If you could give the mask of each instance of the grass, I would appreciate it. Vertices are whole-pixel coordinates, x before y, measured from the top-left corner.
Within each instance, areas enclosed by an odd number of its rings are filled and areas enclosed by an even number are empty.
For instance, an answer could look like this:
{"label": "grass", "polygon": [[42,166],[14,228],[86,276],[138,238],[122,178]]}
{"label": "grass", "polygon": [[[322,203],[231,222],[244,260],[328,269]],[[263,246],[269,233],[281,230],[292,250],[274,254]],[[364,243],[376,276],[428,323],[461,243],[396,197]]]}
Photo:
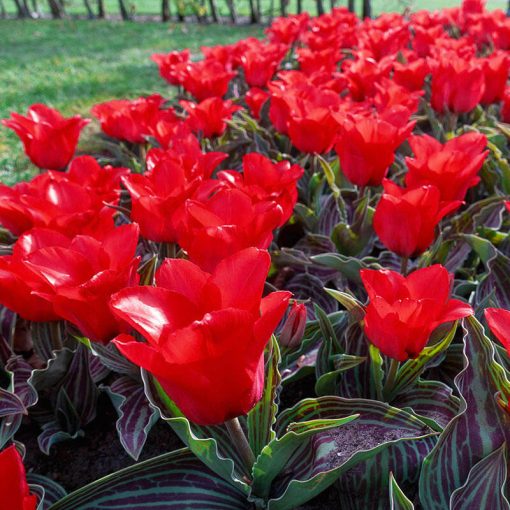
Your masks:
{"label": "grass", "polygon": [[[59,109],[66,115],[77,113],[87,115],[92,104],[114,98],[132,97],[155,92],[168,93],[168,88],[158,74],[156,66],[149,59],[151,53],[189,47],[196,52],[200,46],[229,43],[244,37],[262,35],[262,28],[243,26],[238,27],[211,25],[128,22],[75,20],[11,20],[0,20],[0,70],[0,118],[6,118],[11,111],[24,112],[31,103],[43,102]],[[20,143],[10,130],[0,127],[0,180],[9,183],[25,178],[32,170],[23,154]],[[414,3],[401,0],[374,0],[374,12],[401,10],[406,5],[416,8],[434,9],[459,4],[454,0],[420,0]],[[137,12],[158,12],[159,0],[131,0],[131,4],[136,3]],[[84,11],[80,0],[67,0],[68,11],[77,14]],[[507,0],[489,0],[488,8],[504,8]],[[105,0],[109,13],[117,12],[117,0]],[[247,0],[236,0],[241,12],[247,8]],[[304,5],[312,10],[315,4],[315,0],[304,0]],[[7,8],[12,9],[13,0],[3,0]],[[218,0],[219,5],[225,7],[224,0]],[[270,0],[263,0],[263,5],[268,5]],[[295,2],[290,1],[291,12]]]}
{"label": "grass", "polygon": [[[59,109],[66,114],[80,113],[86,115],[93,104],[113,98],[130,97],[156,92],[169,95],[169,88],[159,76],[156,65],[149,58],[152,53],[190,47],[197,52],[200,46],[232,42],[247,36],[259,36],[263,30],[258,27],[232,27],[189,25],[183,26],[152,23],[129,23],[98,21],[26,21],[8,20],[0,22],[0,66],[2,73],[0,84],[0,118],[6,118],[12,110],[22,112],[32,103],[43,102]],[[0,181],[12,182],[24,176],[28,168],[19,143],[15,135],[5,128],[0,128],[0,170]]]}

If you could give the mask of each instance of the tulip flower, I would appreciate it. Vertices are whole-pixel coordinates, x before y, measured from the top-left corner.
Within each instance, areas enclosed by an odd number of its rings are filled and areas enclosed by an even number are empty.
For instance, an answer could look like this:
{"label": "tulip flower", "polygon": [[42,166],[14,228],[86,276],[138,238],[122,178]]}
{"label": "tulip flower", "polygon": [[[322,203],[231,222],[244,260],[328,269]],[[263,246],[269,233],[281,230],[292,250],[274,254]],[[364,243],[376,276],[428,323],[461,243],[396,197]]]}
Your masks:
{"label": "tulip flower", "polygon": [[269,93],[266,91],[259,88],[253,87],[246,93],[245,100],[248,106],[253,117],[259,120],[262,107],[266,103],[269,98]]}
{"label": "tulip flower", "polygon": [[250,44],[241,57],[241,65],[243,69],[246,83],[251,87],[264,87],[270,81],[287,50],[287,45],[271,44],[263,44],[255,40],[257,43]]}
{"label": "tulip flower", "polygon": [[175,115],[172,110],[162,110],[165,99],[157,94],[146,97],[141,97],[134,100],[113,100],[101,103],[92,107],[91,111],[94,116],[98,118],[101,124],[101,129],[110,137],[137,144],[145,142],[147,137],[159,120],[163,118],[175,120]]}
{"label": "tulip flower", "polygon": [[394,81],[398,84],[405,87],[410,91],[418,91],[423,89],[426,76],[429,74],[429,67],[425,58],[418,58],[414,60],[403,64],[399,62],[394,62],[393,67],[394,71],[393,76]]}
{"label": "tulip flower", "polygon": [[0,489],[2,509],[9,510],[35,510],[37,506],[37,497],[30,494],[30,489],[27,483],[25,468],[21,457],[13,444],[0,452]]}
{"label": "tulip flower", "polygon": [[502,100],[504,95],[510,69],[510,60],[506,52],[496,52],[481,60],[484,78],[484,92],[481,100],[481,104],[488,105]]}
{"label": "tulip flower", "polygon": [[295,42],[301,33],[306,30],[310,18],[309,14],[307,12],[297,15],[291,15],[284,17],[278,17],[274,19],[269,27],[264,31],[272,42],[285,44],[289,45]]}
{"label": "tulip flower", "polygon": [[410,133],[415,123],[407,123],[408,113],[403,122],[397,125],[387,121],[380,117],[376,118],[361,116],[353,116],[340,123],[340,136],[335,148],[340,160],[341,169],[351,183],[361,186],[376,186],[380,185],[394,159],[396,149],[400,146]]}
{"label": "tulip flower", "polygon": [[58,320],[59,316],[54,310],[52,305],[38,294],[51,292],[51,285],[38,273],[34,273],[25,264],[26,258],[35,250],[49,246],[55,246],[67,247],[70,241],[68,237],[61,233],[46,229],[39,228],[31,230],[19,237],[13,247],[12,255],[7,255],[0,257],[0,304],[13,311],[26,320],[37,322],[45,322]]}
{"label": "tulip flower", "polygon": [[396,272],[388,270],[361,270],[360,274],[369,298],[363,325],[366,336],[383,354],[399,361],[417,357],[425,347],[434,329],[441,324],[459,319],[473,314],[471,307],[462,301],[449,298],[454,278],[442,265],[434,265],[429,267],[417,270],[405,277]]}
{"label": "tulip flower", "polygon": [[486,308],[484,313],[488,326],[492,332],[505,348],[507,352],[510,356],[510,311],[497,308]]}
{"label": "tulip flower", "polygon": [[158,65],[160,74],[166,81],[172,85],[178,85],[182,84],[184,78],[184,74],[183,70],[185,65],[190,61],[190,49],[186,49],[182,51],[173,51],[167,54],[155,54],[151,55],[151,59]]}
{"label": "tulip flower", "polygon": [[296,164],[292,165],[287,161],[273,163],[269,158],[257,153],[248,153],[243,158],[243,173],[232,171],[222,171],[218,173],[218,179],[231,187],[239,189],[248,195],[256,202],[273,201],[281,207],[283,214],[279,226],[285,224],[292,215],[297,199],[297,183],[304,173],[304,169]]}
{"label": "tulip flower", "polygon": [[481,63],[470,57],[464,58],[460,55],[452,51],[441,53],[440,58],[429,61],[432,71],[431,94],[431,105],[438,113],[443,113],[447,110],[457,114],[470,112],[479,104],[483,96],[485,88],[485,79]]}
{"label": "tulip flower", "polygon": [[[12,187],[0,185],[0,225],[9,230],[16,236],[33,227],[45,227],[70,235],[84,234],[101,237],[105,232],[114,229],[113,215],[114,210],[105,206],[102,200],[114,201],[118,193],[117,185],[119,176],[116,169],[111,175],[109,170],[99,170],[94,166],[93,174],[85,181],[80,180],[81,173],[76,167],[71,174],[50,171],[37,176],[29,182],[19,183]],[[95,179],[104,180],[97,192],[93,183]],[[72,182],[76,178],[80,182]]]}
{"label": "tulip flower", "polygon": [[222,97],[226,94],[230,81],[237,73],[228,70],[218,61],[208,59],[201,61],[188,63],[183,71],[183,77],[182,86],[200,102],[211,97]]}
{"label": "tulip flower", "polygon": [[292,306],[280,332],[279,339],[279,344],[285,347],[294,349],[299,347],[303,338],[306,326],[307,314],[306,306],[302,303],[294,302],[293,306]]}
{"label": "tulip flower", "polygon": [[65,119],[58,111],[43,104],[34,104],[28,108],[27,116],[23,116],[17,113],[11,113],[11,118],[2,120],[2,124],[15,132],[23,143],[25,152],[34,165],[42,169],[64,170],[74,155],[81,130],[91,121],[78,115]]}
{"label": "tulip flower", "polygon": [[478,174],[489,152],[483,149],[488,145],[486,136],[477,132],[470,132],[448,140],[444,145],[430,135],[414,136],[409,137],[409,143],[414,153],[414,158],[407,157],[406,161],[409,171],[406,175],[405,184],[410,188],[431,184],[439,189],[442,201],[464,200],[467,190],[480,182]]}
{"label": "tulip flower", "polygon": [[[151,149],[147,156],[147,167],[148,171],[144,174],[133,174],[122,177],[122,182],[131,195],[131,219],[140,225],[141,236],[152,241],[174,243],[177,239],[177,224],[182,209],[186,200],[192,197],[199,184],[210,177],[215,165],[199,165],[200,161],[195,161],[193,166],[187,167],[184,161],[174,151],[164,151],[160,149]],[[226,156],[222,153],[212,153],[215,158],[216,165]]]}
{"label": "tulip flower", "polygon": [[201,133],[204,137],[209,138],[222,135],[225,132],[227,125],[225,121],[231,119],[234,112],[242,109],[242,107],[234,104],[231,100],[223,100],[218,97],[214,97],[206,99],[198,104],[188,101],[180,101],[181,105],[188,114],[187,123],[194,133]]}
{"label": "tulip flower", "polygon": [[251,246],[266,249],[271,243],[273,236],[273,232],[281,222],[283,211],[279,205],[271,201],[254,202],[249,195],[238,189],[221,189],[206,201],[188,200],[185,205],[185,213],[179,227],[178,243],[187,252],[190,259],[204,270],[212,271],[220,261],[230,254]]}
{"label": "tulip flower", "polygon": [[414,257],[425,251],[433,242],[435,238],[435,230],[442,218],[456,209],[463,203],[459,200],[453,201],[441,201],[440,191],[434,186],[423,186],[409,190],[398,186],[386,178],[383,183],[384,192],[376,208],[373,219],[373,227],[381,242],[390,250],[403,257]]}
{"label": "tulip flower", "polygon": [[120,335],[113,341],[120,350],[131,361],[152,373],[186,417],[200,425],[219,424],[248,412],[261,398],[264,382],[264,349],[272,333],[284,314],[290,297],[289,292],[275,292],[261,298],[270,262],[270,255],[265,251],[249,248],[225,258],[212,273],[207,273],[191,262],[180,259],[166,259],[156,274],[156,287],[144,286],[122,290],[111,298],[111,307],[119,318],[127,322],[146,339],[147,343],[138,342],[130,335]]}
{"label": "tulip flower", "polygon": [[21,263],[36,276],[44,279],[50,289],[45,290],[35,289],[33,294],[44,299],[52,305],[56,314],[75,325],[83,335],[93,341],[105,344],[119,333],[128,331],[127,326],[111,313],[108,305],[111,295],[126,287],[137,285],[139,280],[137,272],[140,258],[134,258],[139,236],[139,229],[136,223],[117,227],[100,241],[88,236],[78,236],[63,243],[61,239],[57,245],[46,244],[42,246],[42,236],[46,241],[48,236],[35,229],[23,242],[29,246]]}

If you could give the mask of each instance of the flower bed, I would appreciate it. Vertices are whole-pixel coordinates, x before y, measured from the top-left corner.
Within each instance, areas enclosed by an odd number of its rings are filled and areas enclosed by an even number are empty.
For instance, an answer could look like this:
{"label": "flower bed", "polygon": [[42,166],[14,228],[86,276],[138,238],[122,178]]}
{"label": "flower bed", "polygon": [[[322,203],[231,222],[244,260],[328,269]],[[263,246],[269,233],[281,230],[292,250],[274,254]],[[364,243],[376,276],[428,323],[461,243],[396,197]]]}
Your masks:
{"label": "flower bed", "polygon": [[[14,113],[2,123],[17,133],[31,162],[42,170],[30,181],[0,188],[0,292],[2,336],[0,340],[0,484],[5,510],[145,509],[295,509],[329,490],[337,508],[507,509],[506,493],[510,384],[510,265],[509,218],[510,22],[501,11],[487,12],[479,1],[466,0],[460,8],[360,20],[341,7],[316,19],[303,15],[275,19],[263,41],[251,38],[226,46],[204,47],[198,61],[186,51],[152,55],[162,77],[174,87],[173,100],[158,95],[101,103],[91,110],[97,126],[76,151],[80,133],[90,119],[66,118],[45,105],[31,105],[26,115]],[[58,445],[98,431],[93,425],[107,397],[115,410],[119,445],[137,461],[153,427],[167,424],[185,447],[170,452],[168,443],[158,445],[157,455],[67,494],[55,480],[24,469],[22,438],[36,431],[39,450],[51,457]]]}

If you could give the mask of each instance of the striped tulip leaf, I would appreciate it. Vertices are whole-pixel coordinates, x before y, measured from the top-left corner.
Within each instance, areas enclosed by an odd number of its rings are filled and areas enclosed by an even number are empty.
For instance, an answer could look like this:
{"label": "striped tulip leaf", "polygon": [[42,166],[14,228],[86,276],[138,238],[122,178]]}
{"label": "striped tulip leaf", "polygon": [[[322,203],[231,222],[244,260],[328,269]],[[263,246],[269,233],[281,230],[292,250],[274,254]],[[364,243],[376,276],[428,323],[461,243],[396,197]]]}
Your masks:
{"label": "striped tulip leaf", "polygon": [[186,448],[159,456],[113,473],[70,494],[51,506],[49,510],[139,510],[143,508],[154,510],[181,510],[189,507],[198,510],[247,510],[249,506],[243,493],[210,470]]}
{"label": "striped tulip leaf", "polygon": [[[419,419],[403,410],[397,409],[381,402],[361,399],[346,399],[338,397],[322,397],[317,399],[306,399],[280,414],[277,420],[276,427],[277,438],[281,438],[298,423],[316,420],[332,420],[350,417],[352,421],[341,426],[325,429],[307,437],[293,453],[272,482],[268,510],[290,510],[314,497],[343,476],[348,476],[349,469],[359,465],[362,473],[369,460],[385,450],[404,442],[412,442],[421,439],[431,442],[423,449],[418,457],[423,458],[431,448],[436,434]],[[396,455],[389,468],[384,483],[387,494],[389,470],[395,470],[402,457]],[[352,419],[352,415],[359,415],[356,419]]]}
{"label": "striped tulip leaf", "polygon": [[390,473],[389,495],[390,499],[390,510],[414,510],[414,506],[412,502],[408,499],[396,481],[392,473]]}
{"label": "striped tulip leaf", "polygon": [[400,392],[413,386],[416,381],[420,376],[449,346],[454,338],[457,327],[457,322],[455,322],[443,339],[423,349],[419,356],[413,359],[410,359],[403,364],[398,371],[396,377],[395,382],[388,396],[388,401],[392,401]]}
{"label": "striped tulip leaf", "polygon": [[397,407],[410,410],[428,424],[433,430],[442,431],[453,418],[458,414],[460,402],[458,398],[453,393],[452,389],[445,384],[438,381],[432,381],[419,379],[412,387],[405,391],[401,391],[396,399],[392,400],[391,404]]}
{"label": "striped tulip leaf", "polygon": [[442,433],[437,444],[424,461],[420,479],[420,501],[425,510],[443,510],[448,507],[452,493],[466,483],[471,469],[478,463],[510,439],[510,417],[506,411],[502,409],[497,399],[497,394],[509,395],[509,384],[505,369],[495,361],[495,347],[485,334],[482,326],[473,316],[463,320],[464,334],[464,368],[455,379],[455,383],[461,397],[460,411],[456,417],[451,420]]}
{"label": "striped tulip leaf", "polygon": [[146,395],[151,405],[158,410],[160,417],[168,423],[183,442],[207,467],[233,485],[248,494],[249,486],[245,481],[250,475],[225,426],[199,426],[192,423],[183,415],[172,400],[168,397],[155,378],[143,369],[141,371]]}
{"label": "striped tulip leaf", "polygon": [[453,492],[450,501],[450,510],[456,510],[486,509],[495,510],[510,510],[510,504],[504,493],[507,476],[506,443],[503,443],[500,447],[473,466],[464,485]]}
{"label": "striped tulip leaf", "polygon": [[248,439],[253,453],[257,457],[262,450],[275,436],[273,428],[278,410],[277,399],[277,394],[280,388],[281,378],[278,367],[280,359],[280,354],[278,344],[274,335],[271,341],[271,349],[266,363],[267,369],[266,368],[265,386],[261,399],[247,415],[247,419]]}
{"label": "striped tulip leaf", "polygon": [[137,461],[140,454],[152,427],[156,422],[158,418],[158,413],[149,403],[145,395],[144,388],[141,383],[127,376],[121,376],[109,386],[105,388],[118,414],[118,418],[116,426],[120,441],[126,452]]}
{"label": "striped tulip leaf", "polygon": [[27,473],[27,481],[29,484],[31,493],[36,495],[38,499],[38,505],[37,510],[47,510],[58,501],[67,495],[65,489],[57,483],[47,477],[33,473]]}

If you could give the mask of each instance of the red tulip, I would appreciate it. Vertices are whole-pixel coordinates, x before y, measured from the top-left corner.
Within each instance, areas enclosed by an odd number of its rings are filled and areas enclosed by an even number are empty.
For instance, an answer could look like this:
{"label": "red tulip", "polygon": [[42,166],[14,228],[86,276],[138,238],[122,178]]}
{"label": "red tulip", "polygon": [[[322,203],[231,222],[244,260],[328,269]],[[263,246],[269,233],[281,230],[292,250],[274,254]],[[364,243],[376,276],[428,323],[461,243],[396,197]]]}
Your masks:
{"label": "red tulip", "polygon": [[486,105],[497,102],[502,100],[504,95],[510,68],[510,60],[506,52],[496,52],[481,60],[484,78],[484,93],[481,99],[481,104]]}
{"label": "red tulip", "polygon": [[255,40],[257,43],[250,44],[241,57],[241,65],[244,71],[245,82],[251,87],[263,87],[271,80],[287,50],[287,45],[271,44],[263,44]]}
{"label": "red tulip", "polygon": [[111,295],[126,287],[137,285],[139,278],[137,272],[139,258],[134,258],[139,236],[139,227],[135,224],[119,226],[100,241],[87,236],[78,236],[69,240],[64,247],[62,241],[55,245],[38,246],[41,233],[36,230],[32,232],[32,244],[22,263],[37,276],[44,278],[50,288],[44,291],[34,290],[33,293],[51,303],[57,315],[75,325],[83,335],[93,341],[106,343],[119,333],[127,331],[126,326],[113,315],[108,305]]}
{"label": "red tulip", "polygon": [[[199,184],[210,177],[215,165],[205,164],[200,165],[201,160],[193,161],[194,165],[190,167],[176,153],[155,148],[150,150],[147,156],[147,167],[148,171],[144,174],[133,174],[122,177],[122,182],[131,195],[131,219],[140,225],[141,234],[144,238],[158,242],[177,242],[177,226],[185,201],[192,196]],[[216,165],[226,156],[222,153],[211,153],[216,156]]]}
{"label": "red tulip", "polygon": [[257,153],[248,153],[243,158],[243,173],[232,171],[225,171],[219,172],[218,177],[219,181],[225,182],[231,186],[240,189],[247,194],[256,202],[273,201],[281,207],[283,214],[279,226],[281,226],[288,221],[292,214],[297,200],[297,183],[304,173],[304,169],[297,164],[292,165],[287,161],[273,163],[269,158]]}
{"label": "red tulip", "polygon": [[272,333],[285,312],[290,296],[289,292],[274,292],[261,299],[270,260],[268,253],[254,248],[249,248],[228,257],[219,264],[211,275],[190,262],[180,259],[166,259],[156,274],[157,287],[144,286],[121,291],[112,297],[111,306],[117,316],[127,322],[146,339],[147,343],[138,342],[127,334],[113,340],[121,352],[134,363],[143,367],[154,375],[168,395],[191,421],[201,425],[219,424],[248,412],[261,397],[264,379],[264,349]]}
{"label": "red tulip", "polygon": [[[70,179],[80,178],[80,172],[74,169],[71,174],[50,171],[44,174],[39,175],[27,183],[23,182],[11,187],[0,185],[0,224],[9,230],[15,235],[19,235],[32,227],[46,227],[70,235],[84,234],[101,237],[104,232],[114,229],[113,216],[114,210],[103,205],[103,199],[113,200],[118,193],[115,183],[118,182],[117,170],[111,170],[114,174],[113,178],[107,177],[108,185],[98,192],[92,184],[87,185],[87,181],[76,183]],[[105,169],[97,172],[96,177],[103,172],[111,172]],[[111,184],[112,188],[107,189]]]}
{"label": "red tulip", "polygon": [[340,123],[340,134],[335,149],[339,157],[342,172],[346,175],[350,182],[359,186],[376,186],[380,185],[394,159],[396,149],[403,143],[414,127],[414,123],[406,123],[409,116],[408,112],[397,125],[389,122],[380,117],[376,118],[361,116],[353,116]]}
{"label": "red tulip", "polygon": [[470,315],[474,312],[469,305],[459,300],[449,298],[454,277],[441,265],[433,266],[417,270],[405,277],[391,270],[361,270],[360,274],[369,298],[364,319],[364,331],[370,342],[378,348],[383,354],[399,361],[417,357],[425,347],[434,329],[441,324],[459,319]]}
{"label": "red tulip", "polygon": [[314,91],[310,90],[306,97],[302,98],[296,98],[293,108],[290,108],[288,114],[288,134],[294,146],[299,150],[306,153],[316,153],[321,154],[329,152],[332,148],[338,132],[338,124],[332,114],[332,110],[340,105],[340,99],[337,94],[331,91],[324,91],[314,87]]}
{"label": "red tulip", "polygon": [[441,54],[439,58],[430,62],[432,71],[431,96],[431,105],[437,112],[442,113],[446,110],[456,113],[467,113],[474,109],[480,102],[483,96],[485,88],[485,79],[481,64],[473,58],[469,56],[465,58],[455,52],[448,51]]}
{"label": "red tulip", "polygon": [[30,494],[30,489],[27,483],[25,468],[22,460],[14,445],[12,445],[0,452],[0,489],[2,509],[9,510],[35,510],[37,506],[37,497]]}
{"label": "red tulip", "polygon": [[248,106],[253,117],[259,120],[261,110],[263,106],[269,98],[269,94],[267,91],[253,87],[246,93],[245,100]]}
{"label": "red tulip", "polygon": [[185,205],[185,212],[183,221],[179,226],[179,232],[178,241],[182,248],[186,250],[191,260],[205,270],[212,271],[220,261],[235,252],[251,246],[266,249],[272,241],[273,233],[280,223],[283,214],[281,207],[274,202],[260,202],[254,203],[248,195],[237,189],[222,189],[203,203],[193,200],[188,200]]}
{"label": "red tulip", "polygon": [[173,51],[167,54],[152,54],[151,58],[158,66],[161,77],[167,81],[172,85],[178,85],[182,84],[184,75],[183,71],[184,67],[190,60],[190,49],[186,49],[182,51]]}
{"label": "red tulip", "polygon": [[82,119],[79,115],[69,118],[64,118],[57,110],[50,108],[43,104],[35,104],[29,107],[27,116],[23,116],[16,113],[11,113],[11,118],[2,120],[2,124],[15,132],[23,143],[25,152],[33,164],[43,169],[60,170],[65,169],[75,152],[81,130],[91,121],[87,119]]}
{"label": "red tulip", "polygon": [[306,12],[298,15],[292,15],[284,17],[278,17],[274,19],[269,27],[265,31],[271,42],[280,43],[289,45],[295,42],[301,33],[306,29],[310,18],[309,14]]}
{"label": "red tulip", "polygon": [[429,74],[429,67],[425,58],[418,58],[417,59],[403,64],[397,61],[393,64],[394,71],[393,78],[397,84],[401,85],[412,91],[418,91],[423,89],[426,76]]}
{"label": "red tulip", "polygon": [[26,320],[38,322],[44,322],[58,320],[59,316],[54,310],[52,305],[37,294],[51,292],[51,286],[42,276],[31,271],[25,264],[26,258],[34,251],[49,246],[58,246],[67,247],[70,241],[68,237],[52,230],[38,228],[31,230],[19,237],[13,247],[13,254],[0,257],[0,303]]}
{"label": "red tulip", "polygon": [[201,133],[204,137],[209,138],[222,135],[225,131],[227,126],[225,121],[231,119],[234,112],[242,109],[242,107],[234,104],[231,100],[223,100],[218,97],[214,97],[206,99],[198,104],[188,101],[180,101],[180,103],[188,114],[187,123],[194,133]]}
{"label": "red tulip", "polygon": [[147,137],[160,119],[166,119],[175,120],[175,115],[172,110],[161,110],[165,100],[162,96],[156,94],[147,97],[143,97],[133,100],[112,100],[95,105],[91,110],[92,114],[99,119],[101,125],[101,129],[110,137],[134,143],[144,143]]}
{"label": "red tulip", "polygon": [[321,51],[317,51],[306,48],[299,48],[297,51],[297,59],[302,72],[308,75],[318,71],[334,72],[336,70],[338,61],[340,60],[341,56],[336,48],[327,48]]}
{"label": "red tulip", "polygon": [[279,342],[282,346],[295,349],[300,345],[303,338],[306,326],[307,314],[306,306],[302,303],[293,302],[294,303],[284,323],[279,336]]}
{"label": "red tulip", "polygon": [[409,171],[406,176],[406,185],[410,188],[431,184],[436,186],[439,190],[443,201],[464,200],[467,190],[480,182],[478,174],[489,151],[483,151],[487,144],[486,136],[477,132],[470,132],[447,141],[444,145],[429,135],[413,136],[409,137],[409,143],[415,155],[414,158],[405,158]]}
{"label": "red tulip", "polygon": [[484,312],[487,323],[492,332],[505,348],[510,356],[510,311],[496,308],[487,308]]}
{"label": "red tulip", "polygon": [[194,96],[198,101],[202,101],[211,97],[222,97],[226,94],[230,81],[237,74],[226,69],[220,62],[206,59],[202,61],[188,63],[183,71],[184,75],[182,85],[184,89]]}
{"label": "red tulip", "polygon": [[440,193],[436,186],[423,186],[410,190],[401,188],[391,181],[386,179],[383,181],[384,192],[377,206],[373,219],[373,227],[381,242],[390,250],[403,257],[411,257],[419,255],[431,245],[435,238],[435,230],[442,218],[460,206],[463,201],[441,201]]}

